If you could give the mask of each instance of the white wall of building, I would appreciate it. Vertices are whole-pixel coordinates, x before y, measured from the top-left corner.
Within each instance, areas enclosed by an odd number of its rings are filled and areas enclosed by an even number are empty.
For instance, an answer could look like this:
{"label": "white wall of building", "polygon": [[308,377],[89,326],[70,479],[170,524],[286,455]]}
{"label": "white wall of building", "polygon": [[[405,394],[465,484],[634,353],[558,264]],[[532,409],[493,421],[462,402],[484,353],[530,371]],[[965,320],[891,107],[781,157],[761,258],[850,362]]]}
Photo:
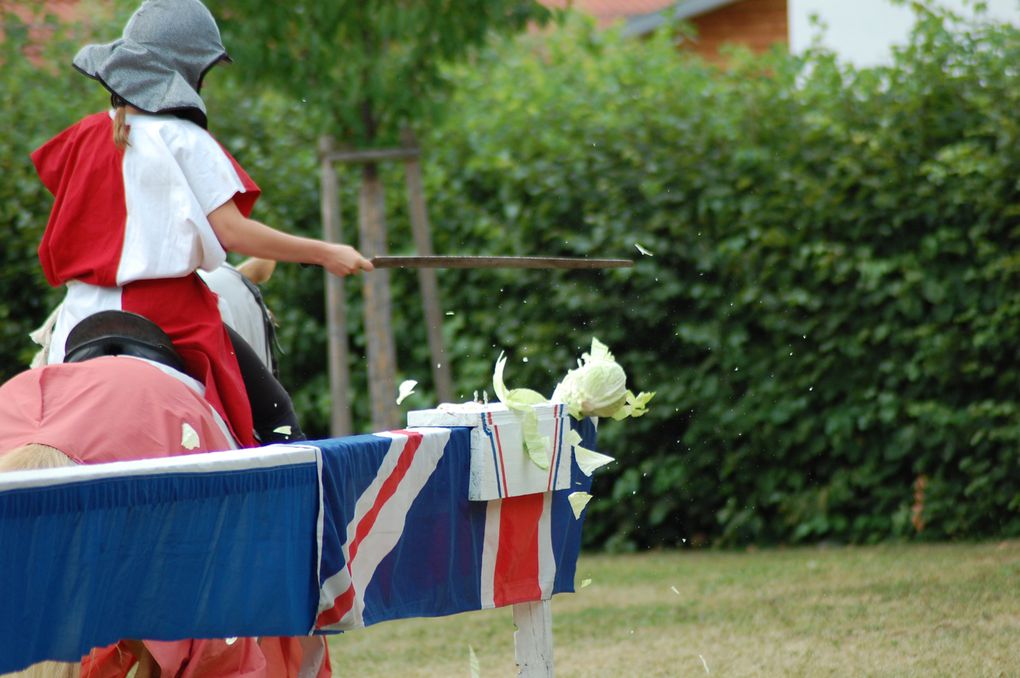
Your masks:
{"label": "white wall of building", "polygon": [[[891,58],[891,46],[906,43],[915,16],[907,6],[893,4],[890,0],[788,0],[790,50],[796,54],[809,47],[820,30],[811,24],[811,15],[816,15],[825,26],[820,42],[835,52],[842,58],[858,66],[869,66],[887,63]],[[1020,25],[1020,0],[986,0],[988,8],[987,16],[996,20],[1006,21]],[[973,16],[973,2],[969,0],[936,0],[937,3],[963,15]]]}

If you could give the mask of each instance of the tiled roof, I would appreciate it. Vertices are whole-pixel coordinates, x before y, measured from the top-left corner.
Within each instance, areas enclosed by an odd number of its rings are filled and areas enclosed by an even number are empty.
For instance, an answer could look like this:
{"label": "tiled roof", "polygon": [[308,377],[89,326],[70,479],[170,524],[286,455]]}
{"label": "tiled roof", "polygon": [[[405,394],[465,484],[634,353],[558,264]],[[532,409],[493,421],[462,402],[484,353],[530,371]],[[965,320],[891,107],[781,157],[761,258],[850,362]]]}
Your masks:
{"label": "tiled roof", "polygon": [[539,0],[544,5],[551,8],[564,8],[570,6],[577,10],[588,14],[596,18],[600,24],[605,24],[635,16],[656,12],[675,4],[677,0]]}

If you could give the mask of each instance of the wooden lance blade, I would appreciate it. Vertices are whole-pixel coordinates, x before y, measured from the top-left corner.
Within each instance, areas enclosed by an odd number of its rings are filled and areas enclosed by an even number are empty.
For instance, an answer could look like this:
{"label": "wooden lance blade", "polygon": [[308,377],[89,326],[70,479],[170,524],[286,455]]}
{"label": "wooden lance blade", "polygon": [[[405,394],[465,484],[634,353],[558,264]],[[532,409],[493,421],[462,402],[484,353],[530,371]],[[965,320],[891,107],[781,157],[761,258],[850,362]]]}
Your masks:
{"label": "wooden lance blade", "polygon": [[607,259],[559,257],[507,256],[473,256],[457,255],[451,256],[434,255],[430,256],[377,256],[370,259],[376,268],[517,268],[544,269],[589,269],[622,268],[633,266],[633,261],[626,259]]}

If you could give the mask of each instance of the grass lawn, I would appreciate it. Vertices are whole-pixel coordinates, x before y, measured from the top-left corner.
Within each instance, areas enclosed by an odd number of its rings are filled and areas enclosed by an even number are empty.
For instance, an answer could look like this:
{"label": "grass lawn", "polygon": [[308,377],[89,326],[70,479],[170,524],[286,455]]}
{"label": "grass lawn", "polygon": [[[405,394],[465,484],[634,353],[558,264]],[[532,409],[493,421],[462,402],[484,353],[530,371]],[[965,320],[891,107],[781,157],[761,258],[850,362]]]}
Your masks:
{"label": "grass lawn", "polygon": [[[591,578],[590,586],[553,598],[556,675],[560,677],[663,676],[1020,676],[1020,540],[1000,543],[780,549],[749,552],[656,552],[624,556],[582,555],[578,565],[578,583]],[[331,642],[334,676],[469,676],[469,644],[478,656],[481,676],[515,676],[511,611],[500,609],[429,620],[417,619],[387,623],[335,637]]]}

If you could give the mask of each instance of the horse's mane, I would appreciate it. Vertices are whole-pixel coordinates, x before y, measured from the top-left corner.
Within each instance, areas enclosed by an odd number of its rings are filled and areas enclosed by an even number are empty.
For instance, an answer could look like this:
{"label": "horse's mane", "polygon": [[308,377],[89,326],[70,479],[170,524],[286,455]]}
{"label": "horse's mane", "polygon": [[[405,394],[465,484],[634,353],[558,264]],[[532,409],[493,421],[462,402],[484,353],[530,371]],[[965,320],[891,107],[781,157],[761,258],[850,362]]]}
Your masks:
{"label": "horse's mane", "polygon": [[64,662],[39,662],[22,671],[7,674],[3,674],[0,678],[79,678],[80,674],[80,664]]}
{"label": "horse's mane", "polygon": [[61,451],[55,448],[41,444],[32,443],[18,447],[6,452],[0,450],[0,472],[20,470],[31,470],[57,468],[76,465],[74,461]]}

